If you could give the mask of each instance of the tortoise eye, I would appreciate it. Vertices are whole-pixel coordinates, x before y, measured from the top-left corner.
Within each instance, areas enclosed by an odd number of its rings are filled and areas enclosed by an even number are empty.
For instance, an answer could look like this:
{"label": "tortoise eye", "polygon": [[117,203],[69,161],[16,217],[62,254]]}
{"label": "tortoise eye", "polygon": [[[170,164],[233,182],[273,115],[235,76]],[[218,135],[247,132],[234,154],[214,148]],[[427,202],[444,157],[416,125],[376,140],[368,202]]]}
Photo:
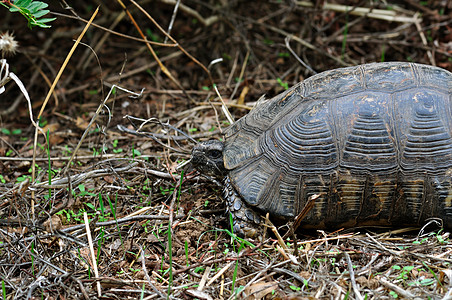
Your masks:
{"label": "tortoise eye", "polygon": [[222,156],[222,152],[218,150],[213,150],[209,151],[209,154],[210,158],[215,159],[217,159],[221,157]]}

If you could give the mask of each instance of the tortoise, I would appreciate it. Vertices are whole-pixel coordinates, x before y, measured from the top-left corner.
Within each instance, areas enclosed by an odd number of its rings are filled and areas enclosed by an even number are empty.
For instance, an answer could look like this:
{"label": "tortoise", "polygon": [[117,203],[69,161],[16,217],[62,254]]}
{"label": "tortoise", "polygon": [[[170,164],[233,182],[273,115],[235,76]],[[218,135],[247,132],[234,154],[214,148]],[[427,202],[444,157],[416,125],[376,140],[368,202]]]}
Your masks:
{"label": "tortoise", "polygon": [[241,236],[253,236],[262,220],[260,215],[267,212],[276,217],[292,219],[305,212],[301,225],[306,228],[332,228],[362,226],[421,226],[428,218],[440,218],[446,228],[452,226],[452,73],[440,68],[421,64],[400,62],[366,64],[322,72],[307,79],[269,100],[260,101],[250,112],[225,131],[224,142],[214,140],[199,142],[192,151],[191,162],[200,172],[224,178],[224,193],[227,209],[233,216],[233,230]]}

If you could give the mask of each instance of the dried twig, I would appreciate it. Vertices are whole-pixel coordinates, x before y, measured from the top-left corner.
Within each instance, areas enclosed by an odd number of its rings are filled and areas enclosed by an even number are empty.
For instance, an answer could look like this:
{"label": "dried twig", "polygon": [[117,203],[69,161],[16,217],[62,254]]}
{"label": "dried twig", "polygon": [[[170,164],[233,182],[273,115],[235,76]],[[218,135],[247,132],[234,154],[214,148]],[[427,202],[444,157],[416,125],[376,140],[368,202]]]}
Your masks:
{"label": "dried twig", "polygon": [[361,300],[364,299],[361,294],[360,295],[359,289],[356,283],[355,274],[354,275],[353,265],[349,255],[347,252],[344,252],[345,257],[346,257],[348,269],[352,286],[354,292],[357,299]]}

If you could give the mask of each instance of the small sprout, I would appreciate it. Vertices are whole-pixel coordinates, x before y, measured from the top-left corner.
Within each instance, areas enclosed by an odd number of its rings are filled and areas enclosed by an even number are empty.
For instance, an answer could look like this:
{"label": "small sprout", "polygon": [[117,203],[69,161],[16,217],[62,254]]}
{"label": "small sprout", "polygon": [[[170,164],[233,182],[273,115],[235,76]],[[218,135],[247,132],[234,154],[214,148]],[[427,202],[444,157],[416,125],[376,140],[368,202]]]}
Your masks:
{"label": "small sprout", "polygon": [[391,290],[389,294],[394,298],[398,298],[398,294],[396,292],[392,291]]}
{"label": "small sprout", "polygon": [[283,82],[280,78],[277,78],[277,81],[280,85],[281,86],[285,89],[287,90],[289,88],[288,83]]}
{"label": "small sprout", "polygon": [[2,127],[1,132],[6,135],[11,135],[11,131],[5,128],[3,128]]}
{"label": "small sprout", "polygon": [[278,57],[290,57],[290,54],[287,52],[280,52],[282,53],[278,53]]}

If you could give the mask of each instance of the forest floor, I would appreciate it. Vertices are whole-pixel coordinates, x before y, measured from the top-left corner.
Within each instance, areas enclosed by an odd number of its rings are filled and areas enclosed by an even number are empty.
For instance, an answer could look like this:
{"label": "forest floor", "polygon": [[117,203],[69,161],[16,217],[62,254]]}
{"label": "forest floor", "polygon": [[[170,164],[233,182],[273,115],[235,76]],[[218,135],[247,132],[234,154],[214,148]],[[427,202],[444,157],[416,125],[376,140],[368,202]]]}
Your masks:
{"label": "forest floor", "polygon": [[[327,70],[371,62],[400,61],[434,65],[452,71],[452,2],[406,0],[391,4],[385,1],[353,1],[356,6],[344,6],[348,1],[184,1],[175,9],[176,0],[126,1],[127,11],[122,9],[119,1],[73,1],[75,6],[68,8],[53,1],[50,6],[51,28],[27,28],[27,19],[0,6],[0,35],[13,34],[18,44],[17,53],[3,56],[11,71],[22,82],[31,99],[29,104],[16,82],[11,80],[0,95],[0,289],[4,299],[312,299],[452,299],[452,243],[448,231],[432,224],[424,228],[339,228],[335,231],[299,229],[295,237],[280,241],[270,228],[257,239],[241,239],[231,232],[220,183],[189,167],[190,152],[197,141],[220,137],[230,123],[222,109],[223,102],[236,121],[247,113],[263,94],[270,98],[314,74]],[[76,42],[86,26],[87,30],[80,43]],[[282,236],[287,227],[276,228]],[[99,11],[87,26],[98,5]],[[139,31],[152,43],[145,43]]]}

